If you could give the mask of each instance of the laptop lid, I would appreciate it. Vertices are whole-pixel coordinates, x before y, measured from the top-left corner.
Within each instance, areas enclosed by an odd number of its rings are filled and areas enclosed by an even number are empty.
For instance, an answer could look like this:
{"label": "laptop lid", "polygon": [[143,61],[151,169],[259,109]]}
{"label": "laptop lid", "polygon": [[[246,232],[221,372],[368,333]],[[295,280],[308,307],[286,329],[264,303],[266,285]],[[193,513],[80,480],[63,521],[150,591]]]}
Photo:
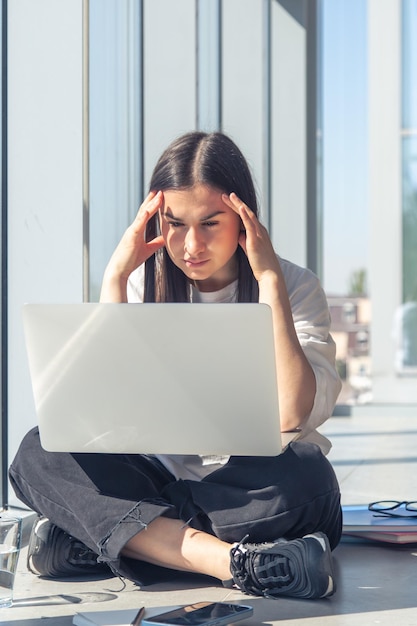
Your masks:
{"label": "laptop lid", "polygon": [[266,304],[84,304],[28,304],[23,307],[24,327],[35,406],[43,448],[52,451],[168,454],[277,455],[282,449],[281,442],[271,309]]}

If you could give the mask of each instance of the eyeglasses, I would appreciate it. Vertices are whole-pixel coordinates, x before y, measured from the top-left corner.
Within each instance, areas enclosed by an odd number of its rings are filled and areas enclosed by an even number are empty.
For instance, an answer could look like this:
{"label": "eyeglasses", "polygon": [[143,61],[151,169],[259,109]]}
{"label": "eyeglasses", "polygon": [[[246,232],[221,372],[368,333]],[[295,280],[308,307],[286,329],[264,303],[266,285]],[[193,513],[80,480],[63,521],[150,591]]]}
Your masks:
{"label": "eyeglasses", "polygon": [[[385,501],[381,501],[373,502],[368,505],[368,510],[379,513],[383,516],[398,517],[408,517],[413,518],[417,517],[417,501],[392,501],[389,500]],[[403,506],[404,504],[403,512],[396,512],[396,510]],[[412,514],[407,514],[406,511],[407,511]]]}

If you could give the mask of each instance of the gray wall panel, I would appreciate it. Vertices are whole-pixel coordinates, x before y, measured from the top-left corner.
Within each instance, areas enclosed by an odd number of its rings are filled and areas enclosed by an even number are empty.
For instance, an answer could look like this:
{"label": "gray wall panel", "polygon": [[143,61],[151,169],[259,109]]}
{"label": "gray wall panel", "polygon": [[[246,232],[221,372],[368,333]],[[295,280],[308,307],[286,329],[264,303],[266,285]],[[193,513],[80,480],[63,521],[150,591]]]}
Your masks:
{"label": "gray wall panel", "polygon": [[162,151],[172,139],[183,133],[194,129],[196,124],[196,21],[194,0],[145,0],[144,5],[144,110],[145,169],[145,187],[147,185],[156,160]]}
{"label": "gray wall panel", "polygon": [[8,208],[9,222],[9,292],[8,297],[9,335],[9,454],[11,458],[23,435],[36,421],[31,393],[23,335],[21,309],[24,302],[81,301],[83,276],[82,185],[82,0],[13,0],[9,5],[9,98],[8,107],[9,151],[8,156],[9,186]]}
{"label": "gray wall panel", "polygon": [[236,141],[250,163],[258,188],[260,198],[262,201],[263,161],[263,65],[263,44],[262,40],[263,28],[262,18],[263,12],[263,3],[250,0],[227,0],[222,3],[223,12],[222,17],[223,30],[222,41],[222,89],[223,97],[222,120],[222,130],[227,133]]}
{"label": "gray wall panel", "polygon": [[279,253],[283,256],[301,265],[305,265],[307,260],[306,255],[306,33],[303,27],[275,1],[272,5],[272,111],[273,123],[272,138],[272,202],[273,206],[271,235]]}

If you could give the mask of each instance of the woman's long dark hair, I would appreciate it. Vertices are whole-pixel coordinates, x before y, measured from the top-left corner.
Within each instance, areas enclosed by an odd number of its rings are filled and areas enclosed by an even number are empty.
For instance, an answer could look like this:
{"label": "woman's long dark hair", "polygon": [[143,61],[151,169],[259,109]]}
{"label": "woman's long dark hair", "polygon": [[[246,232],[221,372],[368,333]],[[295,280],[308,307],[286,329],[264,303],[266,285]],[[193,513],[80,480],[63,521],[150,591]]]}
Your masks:
{"label": "woman's long dark hair", "polygon": [[[242,153],[230,138],[221,133],[190,132],[177,139],[164,151],[156,165],[150,181],[150,190],[160,191],[188,189],[197,184],[207,185],[227,194],[234,192],[258,216],[258,207],[255,189],[248,165]],[[145,262],[145,289],[144,298],[145,302],[187,302],[190,298],[189,282],[186,276],[171,260],[164,247]],[[237,250],[238,264],[238,302],[257,302],[259,295],[258,287],[246,255],[239,245]],[[146,239],[151,241],[159,232],[158,213],[150,219],[147,226]]]}

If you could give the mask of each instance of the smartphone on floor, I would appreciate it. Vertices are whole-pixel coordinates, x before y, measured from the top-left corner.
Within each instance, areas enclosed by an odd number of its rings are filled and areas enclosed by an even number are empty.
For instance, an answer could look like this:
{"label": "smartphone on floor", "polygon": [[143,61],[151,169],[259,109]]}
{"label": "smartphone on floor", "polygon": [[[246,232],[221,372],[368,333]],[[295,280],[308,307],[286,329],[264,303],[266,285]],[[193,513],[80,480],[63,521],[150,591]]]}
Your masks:
{"label": "smartphone on floor", "polygon": [[253,609],[251,606],[220,602],[200,602],[188,605],[151,617],[142,619],[142,626],[218,626],[230,624],[237,621],[245,619],[253,615]]}

